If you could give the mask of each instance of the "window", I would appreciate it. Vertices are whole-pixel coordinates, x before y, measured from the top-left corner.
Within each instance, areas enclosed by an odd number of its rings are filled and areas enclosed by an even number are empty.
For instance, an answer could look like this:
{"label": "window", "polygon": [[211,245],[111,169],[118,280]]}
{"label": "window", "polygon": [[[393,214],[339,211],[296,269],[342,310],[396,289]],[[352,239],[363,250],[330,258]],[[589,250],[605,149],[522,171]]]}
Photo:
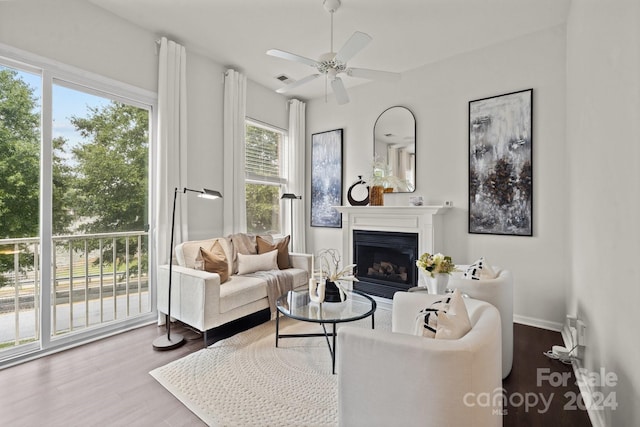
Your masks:
{"label": "window", "polygon": [[287,173],[285,151],[286,137],[285,131],[250,120],[246,120],[245,172],[246,176],[246,208],[247,232],[258,234],[270,233],[277,234],[282,233],[282,222],[280,196],[282,188],[286,187],[287,181]]}
{"label": "window", "polygon": [[147,233],[150,214],[150,155],[155,94],[51,62],[39,57],[0,46],[0,174],[3,178],[0,184],[0,297],[0,321],[6,326],[0,334],[0,363],[51,349],[60,348],[147,322],[154,317],[149,278],[150,247]]}

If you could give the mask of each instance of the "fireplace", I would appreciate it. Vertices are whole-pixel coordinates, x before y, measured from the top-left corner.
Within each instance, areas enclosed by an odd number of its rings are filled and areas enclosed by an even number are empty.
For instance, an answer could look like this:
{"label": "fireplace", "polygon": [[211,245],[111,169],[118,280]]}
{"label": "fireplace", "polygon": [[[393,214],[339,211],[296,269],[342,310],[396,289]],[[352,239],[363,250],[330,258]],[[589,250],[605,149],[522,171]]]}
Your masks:
{"label": "fireplace", "polygon": [[[354,288],[373,295],[391,298],[396,291],[409,289],[417,283],[417,268],[414,263],[419,254],[426,252],[430,253],[445,252],[444,248],[443,217],[452,209],[442,206],[336,206],[335,209],[342,213],[343,227],[343,246],[344,260],[358,265],[357,275],[362,282],[354,282]],[[391,280],[384,280],[388,278],[369,277],[369,266],[364,267],[359,265],[356,245],[354,241],[356,237],[356,232],[369,232],[375,243],[367,243],[366,251],[372,251],[376,245],[380,248],[394,251],[392,256],[400,258],[407,267],[407,280],[402,279],[402,273],[399,268]],[[399,237],[405,235],[413,236],[413,243],[401,242],[391,244],[389,239]],[[415,251],[412,259],[407,251],[412,245]],[[390,261],[384,260],[396,265],[401,264],[395,258]],[[384,236],[382,246],[376,236]],[[396,273],[402,280],[397,280]],[[383,271],[389,267],[385,264]],[[381,263],[377,258],[376,263]]]}
{"label": "fireplace", "polygon": [[405,291],[417,284],[417,268],[415,264],[418,254],[418,234],[414,233],[364,230],[353,230],[353,261],[356,265],[356,272],[359,282],[354,283],[355,289],[371,294],[391,299],[396,291]]}

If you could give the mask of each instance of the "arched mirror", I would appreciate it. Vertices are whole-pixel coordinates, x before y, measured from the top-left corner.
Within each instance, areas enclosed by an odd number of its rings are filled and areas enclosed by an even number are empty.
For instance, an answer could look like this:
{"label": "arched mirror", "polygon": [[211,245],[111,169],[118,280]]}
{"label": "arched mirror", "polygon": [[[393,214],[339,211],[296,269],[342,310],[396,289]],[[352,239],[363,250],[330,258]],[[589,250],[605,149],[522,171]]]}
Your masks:
{"label": "arched mirror", "polygon": [[416,122],[413,113],[405,107],[396,106],[386,109],[378,118],[374,126],[374,160],[371,185],[383,185],[387,192],[411,192],[415,191],[416,175],[416,165],[415,161],[416,147]]}

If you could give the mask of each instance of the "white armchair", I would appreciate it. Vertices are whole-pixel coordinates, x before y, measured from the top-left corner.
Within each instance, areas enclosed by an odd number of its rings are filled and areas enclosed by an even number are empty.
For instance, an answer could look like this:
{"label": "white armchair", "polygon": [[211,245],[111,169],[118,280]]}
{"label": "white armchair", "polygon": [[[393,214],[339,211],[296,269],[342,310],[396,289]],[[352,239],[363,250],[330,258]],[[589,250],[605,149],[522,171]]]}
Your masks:
{"label": "white armchair", "polygon": [[488,302],[496,307],[500,313],[502,330],[502,378],[506,378],[509,374],[512,368],[513,356],[513,276],[511,272],[497,267],[493,267],[497,277],[493,279],[472,280],[463,278],[463,273],[459,272],[453,274],[449,281],[448,289],[458,289],[472,298]]}
{"label": "white armchair", "polygon": [[458,340],[438,340],[414,335],[416,317],[420,309],[427,307],[442,297],[430,294],[397,292],[393,298],[392,319],[392,332],[344,326],[338,330],[337,354],[338,390],[338,413],[340,426],[388,426],[392,425],[413,426],[502,426],[501,407],[483,406],[479,393],[487,393],[492,398],[501,392],[500,316],[496,308],[487,303],[469,298],[464,299],[473,329]]}

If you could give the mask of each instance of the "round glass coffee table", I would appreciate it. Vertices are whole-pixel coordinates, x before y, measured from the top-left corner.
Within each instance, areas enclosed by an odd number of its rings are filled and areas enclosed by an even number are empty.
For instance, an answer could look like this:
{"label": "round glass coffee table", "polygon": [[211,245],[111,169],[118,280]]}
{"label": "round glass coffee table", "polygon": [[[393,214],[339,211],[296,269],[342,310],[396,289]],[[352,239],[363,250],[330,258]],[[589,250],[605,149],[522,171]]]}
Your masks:
{"label": "round glass coffee table", "polygon": [[[375,319],[374,314],[377,306],[375,300],[366,294],[355,290],[347,292],[346,301],[338,303],[316,303],[311,301],[308,291],[290,291],[276,299],[277,314],[276,319],[276,348],[280,338],[321,337],[325,337],[332,358],[332,373],[335,374],[336,336],[336,324],[355,321],[371,316],[371,328],[375,328]],[[324,333],[294,334],[279,334],[279,322],[280,314],[301,321],[321,324]],[[332,331],[327,331],[326,324],[332,324]]]}

